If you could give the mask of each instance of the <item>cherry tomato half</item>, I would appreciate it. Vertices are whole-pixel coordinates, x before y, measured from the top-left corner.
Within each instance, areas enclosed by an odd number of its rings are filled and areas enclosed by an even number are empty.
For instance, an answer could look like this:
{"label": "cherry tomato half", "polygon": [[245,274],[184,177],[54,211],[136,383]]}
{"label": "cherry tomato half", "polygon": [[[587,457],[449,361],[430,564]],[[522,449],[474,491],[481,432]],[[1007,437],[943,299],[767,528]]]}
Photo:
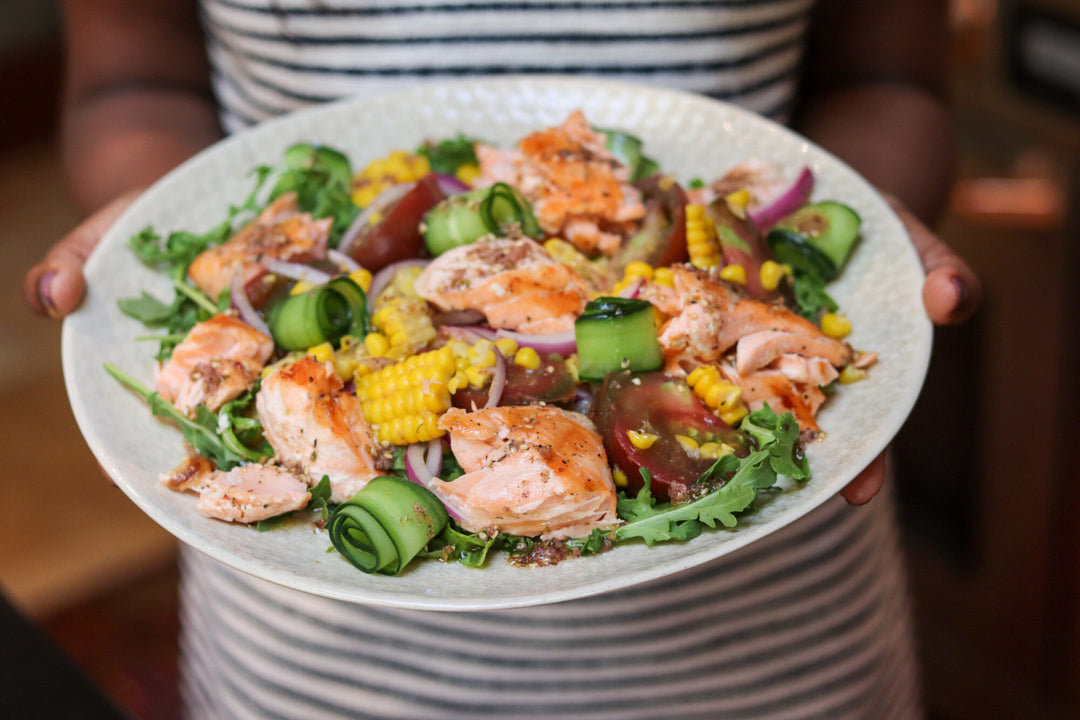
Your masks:
{"label": "cherry tomato half", "polygon": [[[726,443],[740,456],[747,455],[748,447],[745,437],[708,409],[683,381],[657,372],[640,374],[610,373],[604,380],[593,406],[593,418],[602,436],[609,461],[626,475],[628,492],[636,493],[644,484],[638,468],[646,468],[652,475],[651,492],[658,499],[678,499],[688,496],[690,487],[716,460],[687,450],[676,436],[692,437],[699,445],[707,442]],[[648,448],[636,447],[629,436],[630,430],[656,438]]]}
{"label": "cherry tomato half", "polygon": [[445,197],[434,174],[428,174],[395,204],[383,213],[383,219],[361,235],[351,247],[349,253],[353,259],[373,273],[395,262],[425,255],[426,251],[419,228],[424,215]]}

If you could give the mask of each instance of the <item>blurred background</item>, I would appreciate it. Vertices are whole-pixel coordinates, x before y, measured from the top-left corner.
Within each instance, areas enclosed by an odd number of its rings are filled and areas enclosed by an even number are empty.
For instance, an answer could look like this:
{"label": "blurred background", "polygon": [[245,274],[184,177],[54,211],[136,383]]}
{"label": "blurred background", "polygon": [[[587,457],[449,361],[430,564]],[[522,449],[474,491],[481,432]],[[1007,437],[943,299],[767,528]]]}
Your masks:
{"label": "blurred background", "polygon": [[[986,284],[986,302],[975,322],[937,331],[931,373],[920,403],[897,443],[896,463],[929,710],[934,719],[1080,717],[1080,475],[1070,439],[1080,393],[1075,355],[1080,345],[1080,106],[1080,3],[1076,0],[949,0],[953,34],[953,94],[962,161],[942,233],[971,262]],[[5,0],[0,5],[0,72],[9,90],[0,122],[0,233],[7,257],[0,267],[0,433],[6,468],[0,518],[0,587],[13,602],[45,628],[75,662],[135,717],[177,717],[175,544],[101,476],[74,423],[66,399],[59,364],[59,326],[26,314],[19,296],[23,271],[77,219],[62,184],[55,139],[60,60],[58,17],[52,2]]]}

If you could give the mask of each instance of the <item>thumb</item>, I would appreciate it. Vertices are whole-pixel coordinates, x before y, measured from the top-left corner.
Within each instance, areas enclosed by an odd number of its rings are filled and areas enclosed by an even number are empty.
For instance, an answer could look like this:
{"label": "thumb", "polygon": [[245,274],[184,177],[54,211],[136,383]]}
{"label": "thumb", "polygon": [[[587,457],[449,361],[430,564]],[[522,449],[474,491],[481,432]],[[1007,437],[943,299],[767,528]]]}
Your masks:
{"label": "thumb", "polygon": [[52,247],[41,261],[31,269],[24,278],[23,289],[24,300],[33,312],[56,318],[62,318],[76,309],[81,301],[86,288],[82,270],[88,256],[110,227],[142,191],[137,189],[120,196],[87,218]]}

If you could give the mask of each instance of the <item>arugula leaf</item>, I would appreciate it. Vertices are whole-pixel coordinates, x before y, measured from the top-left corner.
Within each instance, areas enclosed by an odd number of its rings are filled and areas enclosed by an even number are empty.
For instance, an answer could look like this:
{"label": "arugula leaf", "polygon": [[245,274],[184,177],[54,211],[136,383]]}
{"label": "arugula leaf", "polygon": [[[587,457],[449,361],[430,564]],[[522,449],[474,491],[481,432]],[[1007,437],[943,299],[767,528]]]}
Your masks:
{"label": "arugula leaf", "polygon": [[217,433],[218,416],[201,405],[197,407],[195,419],[187,417],[157,393],[148,388],[110,363],[105,363],[105,370],[122,384],[138,393],[149,403],[153,415],[170,418],[178,424],[186,441],[194,447],[200,454],[214,462],[218,469],[226,471],[245,463],[245,459],[226,446]]}
{"label": "arugula leaf", "polygon": [[818,276],[810,273],[796,272],[792,277],[794,297],[797,312],[806,319],[816,322],[818,317],[825,312],[834,312],[838,309],[838,305],[825,291],[826,283]]}
{"label": "arugula leaf", "polygon": [[490,537],[481,534],[463,532],[448,523],[441,533],[429,543],[427,551],[423,552],[423,557],[437,558],[446,561],[455,561],[467,567],[478,569],[484,567],[491,551],[502,545],[503,535],[497,534]]}
{"label": "arugula leaf", "polygon": [[810,476],[809,465],[799,441],[800,429],[793,415],[789,412],[780,417],[766,404],[762,408],[749,414],[740,425],[740,430],[751,435],[758,444],[759,448],[769,453],[770,463],[776,473],[804,483]]}
{"label": "arugula leaf", "polygon": [[737,524],[736,514],[749,508],[759,492],[774,487],[779,473],[802,481],[809,477],[809,467],[800,449],[797,424],[791,412],[779,417],[767,406],[749,415],[740,427],[757,441],[758,449],[741,460],[730,454],[720,458],[697,482],[710,483],[731,474],[723,485],[694,501],[679,505],[657,502],[651,494],[651,476],[646,469],[640,470],[645,484],[634,499],[621,494],[617,503],[617,513],[627,522],[614,530],[616,542],[638,537],[650,545],[667,541],[685,541],[697,536],[702,530],[702,526],[715,527],[719,524],[731,528]]}
{"label": "arugula leaf", "polygon": [[459,133],[456,138],[443,140],[437,143],[425,142],[418,150],[418,154],[428,159],[431,170],[437,173],[452,175],[463,165],[478,163],[474,148],[476,140]]}
{"label": "arugula leaf", "polygon": [[262,425],[252,411],[255,397],[259,387],[259,381],[255,386],[222,406],[217,413],[217,426],[222,443],[237,455],[250,462],[255,462],[273,455],[273,449],[262,435]]}
{"label": "arugula leaf", "polygon": [[[262,167],[257,170],[258,183],[256,194],[270,178],[276,178],[269,196],[269,202],[289,192],[296,192],[299,207],[318,219],[330,217],[334,219],[329,238],[329,247],[336,247],[340,241],[341,236],[359,212],[359,208],[351,198],[352,171],[348,158],[341,152],[325,146],[299,142],[286,150],[283,165],[277,168]],[[249,198],[248,206],[254,201]]]}

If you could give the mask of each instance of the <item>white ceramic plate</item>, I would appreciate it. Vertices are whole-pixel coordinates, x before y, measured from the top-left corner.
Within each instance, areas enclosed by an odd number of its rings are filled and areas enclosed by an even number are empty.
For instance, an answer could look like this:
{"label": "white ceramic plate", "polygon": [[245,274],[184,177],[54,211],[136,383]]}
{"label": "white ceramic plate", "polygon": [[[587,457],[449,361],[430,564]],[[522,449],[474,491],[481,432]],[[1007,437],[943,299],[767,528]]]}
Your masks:
{"label": "white ceramic plate", "polygon": [[[145,193],[114,226],[86,264],[89,289],[84,306],[64,323],[63,370],[75,417],[93,453],[122,490],[153,519],[184,542],[229,565],[266,580],[319,595],[380,605],[443,610],[492,609],[554,602],[616,589],[679,571],[736,550],[792,522],[834,495],[888,444],[908,414],[923,383],[931,344],[931,328],[921,305],[922,270],[898,220],[874,190],[847,166],[789,130],[735,107],[690,94],[605,81],[536,76],[428,85],[397,93],[327,105],[280,118],[223,141],[179,167]],[[167,280],[142,266],[125,246],[129,237],[150,224],[160,232],[209,229],[250,192],[252,167],[278,163],[285,148],[297,141],[320,142],[346,151],[356,169],[396,148],[413,148],[425,139],[452,136],[459,131],[505,146],[531,131],[560,123],[574,109],[582,109],[593,124],[632,131],[646,141],[646,152],[685,182],[695,177],[712,179],[740,160],[755,158],[781,163],[792,175],[808,164],[818,176],[814,199],[838,199],[856,208],[863,220],[863,240],[844,275],[830,290],[856,328],[849,339],[855,347],[882,353],[869,381],[843,387],[819,416],[828,437],[808,449],[813,478],[805,487],[776,497],[762,511],[744,518],[734,531],[707,532],[687,544],[620,546],[613,552],[538,569],[515,569],[498,556],[482,572],[439,562],[416,563],[400,577],[366,576],[328,549],[328,535],[299,525],[267,533],[200,517],[194,510],[195,496],[165,490],[156,477],[183,459],[182,437],[175,427],[152,417],[145,403],[106,374],[102,363],[111,362],[148,384],[152,384],[154,344],[134,341],[147,330],[118,311],[116,301],[148,291],[166,300],[172,294]]]}

